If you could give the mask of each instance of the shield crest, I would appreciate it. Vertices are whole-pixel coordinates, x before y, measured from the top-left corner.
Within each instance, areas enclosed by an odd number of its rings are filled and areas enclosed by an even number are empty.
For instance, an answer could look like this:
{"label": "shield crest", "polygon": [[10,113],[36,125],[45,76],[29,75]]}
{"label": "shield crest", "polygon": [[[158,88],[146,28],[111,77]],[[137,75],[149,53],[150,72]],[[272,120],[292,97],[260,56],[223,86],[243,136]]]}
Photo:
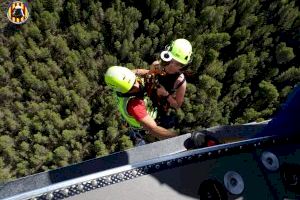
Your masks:
{"label": "shield crest", "polygon": [[7,17],[9,20],[11,22],[15,24],[22,24],[26,22],[29,17],[29,11],[27,7],[23,2],[19,1],[15,1],[10,4],[10,5],[7,12]]}

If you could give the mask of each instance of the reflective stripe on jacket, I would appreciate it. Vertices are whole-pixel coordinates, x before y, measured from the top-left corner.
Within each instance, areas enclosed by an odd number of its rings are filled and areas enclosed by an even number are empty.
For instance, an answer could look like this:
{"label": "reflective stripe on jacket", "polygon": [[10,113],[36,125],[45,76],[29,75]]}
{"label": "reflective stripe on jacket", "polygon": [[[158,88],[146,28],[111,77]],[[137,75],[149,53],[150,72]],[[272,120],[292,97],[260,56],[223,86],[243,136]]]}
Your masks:
{"label": "reflective stripe on jacket", "polygon": [[[133,98],[140,98],[138,97],[133,96],[125,97],[117,96],[118,103],[118,107],[121,114],[124,119],[128,122],[130,126],[137,128],[141,128],[141,124],[135,118],[128,114],[127,110],[127,106],[130,99]],[[157,109],[153,107],[150,98],[145,95],[143,101],[144,99],[145,107],[146,105],[147,114],[154,119],[156,119],[157,115]],[[140,84],[143,84],[143,80],[142,83]]]}

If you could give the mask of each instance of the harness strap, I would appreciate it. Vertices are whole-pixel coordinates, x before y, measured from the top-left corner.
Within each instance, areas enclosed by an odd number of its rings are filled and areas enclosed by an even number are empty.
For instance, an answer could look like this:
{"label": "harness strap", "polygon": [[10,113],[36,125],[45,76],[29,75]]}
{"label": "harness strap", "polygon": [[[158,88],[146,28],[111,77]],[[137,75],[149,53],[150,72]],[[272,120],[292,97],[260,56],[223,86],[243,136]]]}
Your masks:
{"label": "harness strap", "polygon": [[179,88],[186,80],[185,76],[184,79],[178,84],[176,88],[174,88],[175,90]]}
{"label": "harness strap", "polygon": [[140,92],[134,93],[126,93],[116,92],[117,96],[120,97],[129,97],[136,96],[140,96]]}
{"label": "harness strap", "polygon": [[175,94],[175,92],[186,80],[185,76],[184,78],[175,88],[170,91],[172,95],[174,92]]}

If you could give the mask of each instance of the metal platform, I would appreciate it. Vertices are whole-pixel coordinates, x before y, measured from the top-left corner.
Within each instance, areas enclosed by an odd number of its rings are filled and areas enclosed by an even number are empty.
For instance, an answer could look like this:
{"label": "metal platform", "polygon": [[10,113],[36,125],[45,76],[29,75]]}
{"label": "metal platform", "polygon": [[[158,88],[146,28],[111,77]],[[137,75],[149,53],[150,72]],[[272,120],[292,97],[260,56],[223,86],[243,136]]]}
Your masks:
{"label": "metal platform", "polygon": [[[142,146],[122,152],[59,169],[22,178],[6,184],[0,189],[0,199],[125,199],[180,199],[184,200],[191,199],[281,199],[299,199],[299,183],[294,182],[300,175],[300,146],[298,141],[285,138],[266,137],[251,139],[199,149],[186,150],[184,144],[191,134],[187,134],[178,137]],[[210,132],[216,136],[223,137],[224,135],[245,138],[253,136],[263,128],[265,124],[249,124],[236,126],[222,126],[209,129]],[[287,171],[293,172],[288,175]]]}

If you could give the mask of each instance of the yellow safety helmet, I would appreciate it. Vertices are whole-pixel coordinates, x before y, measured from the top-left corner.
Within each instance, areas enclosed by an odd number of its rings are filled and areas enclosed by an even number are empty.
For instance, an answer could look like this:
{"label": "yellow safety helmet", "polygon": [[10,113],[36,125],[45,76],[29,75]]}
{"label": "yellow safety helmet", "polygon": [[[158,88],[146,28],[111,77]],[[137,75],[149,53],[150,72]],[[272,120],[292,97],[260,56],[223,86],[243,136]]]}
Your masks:
{"label": "yellow safety helmet", "polygon": [[117,66],[111,66],[113,67],[109,67],[105,75],[105,80],[106,84],[110,86],[114,90],[121,93],[127,93],[131,89],[134,84],[136,79],[136,75],[129,69],[125,67]]}
{"label": "yellow safety helmet", "polygon": [[162,52],[161,55],[161,59],[165,61],[169,61],[172,59],[173,59],[184,65],[188,64],[190,62],[192,53],[192,48],[191,44],[188,40],[184,39],[176,39],[176,40],[172,42],[170,46],[167,47],[167,50]]}

